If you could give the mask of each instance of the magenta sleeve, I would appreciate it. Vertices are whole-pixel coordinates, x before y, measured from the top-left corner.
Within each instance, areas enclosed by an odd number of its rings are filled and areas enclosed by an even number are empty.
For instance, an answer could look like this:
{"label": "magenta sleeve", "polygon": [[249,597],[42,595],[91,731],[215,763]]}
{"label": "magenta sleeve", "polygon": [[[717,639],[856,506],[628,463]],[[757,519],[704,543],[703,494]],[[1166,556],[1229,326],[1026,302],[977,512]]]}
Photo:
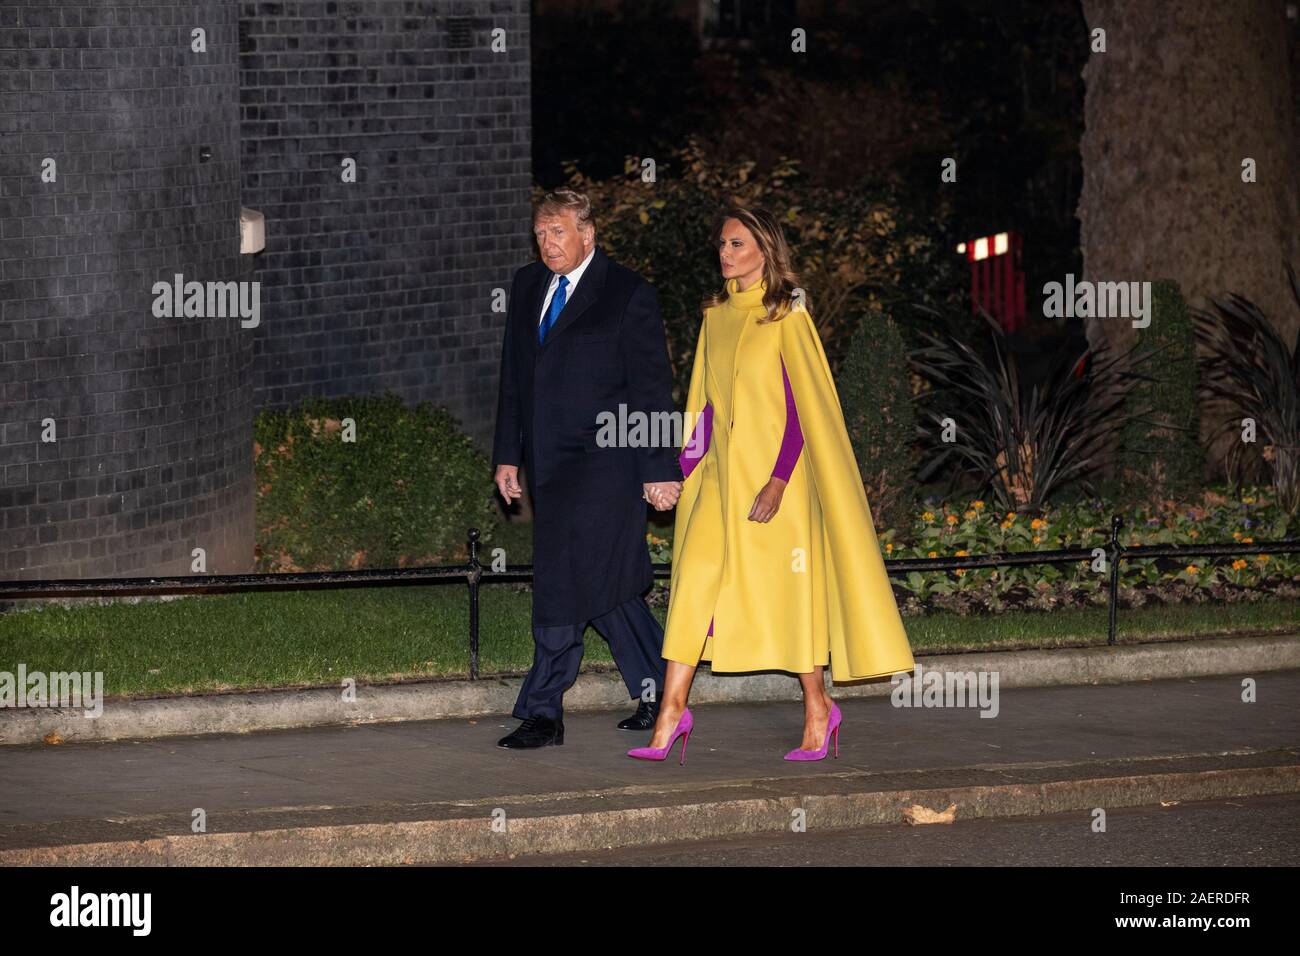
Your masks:
{"label": "magenta sleeve", "polygon": [[711,404],[706,404],[698,419],[691,437],[678,459],[684,478],[689,477],[691,472],[707,453],[711,439],[711,431],[713,412]]}
{"label": "magenta sleeve", "polygon": [[802,451],[803,441],[796,405],[783,359],[781,364],[786,406],[786,420],[783,438],[772,476],[788,482]]}

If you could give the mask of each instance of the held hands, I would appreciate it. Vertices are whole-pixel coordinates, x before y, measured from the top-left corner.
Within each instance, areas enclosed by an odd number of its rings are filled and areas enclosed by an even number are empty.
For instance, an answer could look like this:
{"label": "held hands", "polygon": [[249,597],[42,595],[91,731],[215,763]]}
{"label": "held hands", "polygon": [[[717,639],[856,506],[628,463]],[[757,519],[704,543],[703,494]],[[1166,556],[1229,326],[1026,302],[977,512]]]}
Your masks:
{"label": "held hands", "polygon": [[663,482],[648,482],[643,485],[643,496],[656,510],[663,511],[669,510],[675,506],[680,496],[682,488],[682,483],[678,481],[667,481]]}
{"label": "held hands", "polygon": [[[783,480],[773,477],[758,494],[748,516],[749,520],[767,523],[778,511],[786,484]],[[656,510],[665,511],[675,507],[680,497],[682,486],[680,481],[644,482],[642,495]],[[522,497],[522,491],[518,482],[518,467],[513,465],[499,465],[496,470],[494,481],[504,500],[509,504]]]}
{"label": "held hands", "polygon": [[[668,510],[675,506],[680,496],[682,484],[676,481],[644,483],[643,497],[658,510],[663,511]],[[518,466],[502,464],[497,467],[494,478],[496,486],[503,499],[509,504],[522,497],[522,490],[518,481]]]}
{"label": "held hands", "polygon": [[756,497],[748,517],[749,520],[767,523],[778,511],[787,482],[779,478],[772,477]]}

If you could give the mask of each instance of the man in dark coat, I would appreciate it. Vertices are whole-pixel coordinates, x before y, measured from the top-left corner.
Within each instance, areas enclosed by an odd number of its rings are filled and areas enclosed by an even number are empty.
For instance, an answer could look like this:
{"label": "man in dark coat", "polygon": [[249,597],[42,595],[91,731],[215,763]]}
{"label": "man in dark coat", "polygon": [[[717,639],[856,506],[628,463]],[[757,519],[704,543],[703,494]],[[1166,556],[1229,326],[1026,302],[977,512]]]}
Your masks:
{"label": "man in dark coat", "polygon": [[653,583],[646,541],[646,501],[663,511],[674,506],[682,488],[675,450],[658,427],[632,431],[611,442],[609,420],[634,421],[638,413],[659,424],[672,414],[671,371],[654,287],[596,247],[589,200],[569,189],[549,194],[534,213],[534,230],[541,258],[515,272],[508,303],[493,458],[497,488],[508,503],[522,495],[517,472],[522,463],[534,510],[533,662],[512,713],[524,723],[498,743],[505,748],[527,748],[563,743],[562,696],[576,679],[583,652],[583,635],[589,622],[604,636],[638,711],[617,726],[642,731],[654,725],[664,677],[663,631],[642,597]]}

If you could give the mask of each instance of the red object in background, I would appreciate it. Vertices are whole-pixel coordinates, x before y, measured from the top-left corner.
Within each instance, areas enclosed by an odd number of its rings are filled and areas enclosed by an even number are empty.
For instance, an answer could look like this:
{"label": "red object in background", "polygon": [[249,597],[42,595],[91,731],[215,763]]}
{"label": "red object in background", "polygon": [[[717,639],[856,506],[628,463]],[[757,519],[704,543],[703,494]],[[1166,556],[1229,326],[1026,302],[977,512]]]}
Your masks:
{"label": "red object in background", "polygon": [[1026,323],[1024,276],[1022,261],[1022,238],[1016,232],[1002,232],[959,244],[957,252],[965,255],[970,266],[972,314],[976,314],[981,306],[998,321],[1004,330],[1010,332],[1023,328]]}

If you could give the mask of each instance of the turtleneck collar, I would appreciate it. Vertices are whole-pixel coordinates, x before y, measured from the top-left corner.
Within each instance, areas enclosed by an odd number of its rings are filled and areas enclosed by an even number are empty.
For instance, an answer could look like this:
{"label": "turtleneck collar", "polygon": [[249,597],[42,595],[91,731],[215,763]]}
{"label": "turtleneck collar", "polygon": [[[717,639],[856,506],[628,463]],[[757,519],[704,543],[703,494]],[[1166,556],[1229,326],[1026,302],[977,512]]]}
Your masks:
{"label": "turtleneck collar", "polygon": [[726,290],[728,294],[728,302],[738,308],[751,308],[762,307],[763,297],[767,289],[766,280],[762,279],[744,291],[739,291],[739,279],[733,278],[726,281]]}

